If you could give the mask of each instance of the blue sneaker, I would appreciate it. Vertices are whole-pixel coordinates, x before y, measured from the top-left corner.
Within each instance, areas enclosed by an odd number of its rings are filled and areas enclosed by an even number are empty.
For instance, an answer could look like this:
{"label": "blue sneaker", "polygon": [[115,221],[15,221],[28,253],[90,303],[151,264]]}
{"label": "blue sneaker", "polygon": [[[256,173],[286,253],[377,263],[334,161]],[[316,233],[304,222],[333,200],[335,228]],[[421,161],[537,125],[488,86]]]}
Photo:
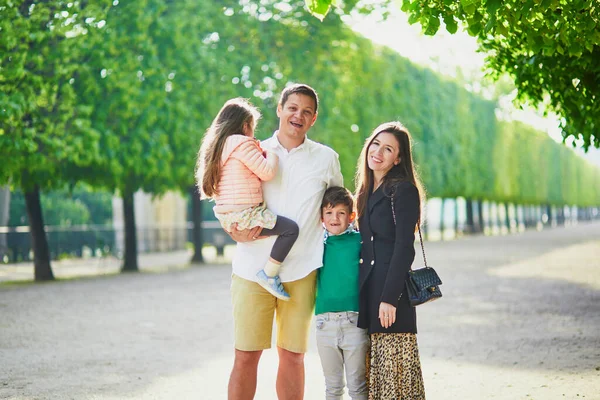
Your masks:
{"label": "blue sneaker", "polygon": [[281,300],[286,301],[290,300],[290,295],[285,291],[278,275],[270,277],[266,274],[264,270],[260,270],[256,275],[257,279],[257,283],[274,296]]}

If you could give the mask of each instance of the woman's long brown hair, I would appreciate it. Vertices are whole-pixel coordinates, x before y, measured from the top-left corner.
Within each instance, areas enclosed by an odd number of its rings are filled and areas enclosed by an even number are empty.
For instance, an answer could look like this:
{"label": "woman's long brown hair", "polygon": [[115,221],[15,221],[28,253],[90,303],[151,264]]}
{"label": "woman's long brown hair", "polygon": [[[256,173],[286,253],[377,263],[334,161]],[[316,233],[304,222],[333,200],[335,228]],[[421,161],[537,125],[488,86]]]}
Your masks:
{"label": "woman's long brown hair", "polygon": [[206,132],[203,139],[198,155],[196,170],[196,181],[202,198],[211,198],[216,194],[222,167],[221,159],[226,140],[230,136],[237,134],[244,135],[244,126],[254,129],[261,115],[257,108],[243,98],[235,98],[227,101],[221,109]]}
{"label": "woman's long brown hair", "polygon": [[[394,135],[399,145],[399,153],[400,161],[398,165],[394,165],[386,174],[383,179],[382,188],[387,195],[391,196],[394,184],[407,181],[412,183],[418,190],[421,201],[423,205],[424,189],[415,168],[412,158],[412,142],[410,132],[399,122],[388,122],[380,125],[373,132],[366,140],[360,155],[355,178],[356,198],[358,219],[365,213],[369,192],[373,188],[374,180],[373,172],[368,166],[368,148],[379,134],[386,132]],[[420,224],[421,217],[418,218]]]}

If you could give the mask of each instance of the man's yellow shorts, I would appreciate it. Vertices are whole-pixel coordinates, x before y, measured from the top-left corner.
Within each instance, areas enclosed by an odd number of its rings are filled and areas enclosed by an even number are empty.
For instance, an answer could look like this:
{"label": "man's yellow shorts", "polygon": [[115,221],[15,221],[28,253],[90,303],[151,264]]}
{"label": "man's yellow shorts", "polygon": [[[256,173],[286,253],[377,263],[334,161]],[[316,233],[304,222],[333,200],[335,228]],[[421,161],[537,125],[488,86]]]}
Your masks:
{"label": "man's yellow shorts", "polygon": [[277,346],[289,351],[297,353],[306,353],[308,345],[309,329],[315,306],[316,278],[316,270],[300,280],[283,283],[284,288],[290,295],[290,301],[283,301],[276,298],[255,282],[244,279],[232,274],[231,290],[233,310],[235,337],[235,348],[244,351],[256,351],[270,348],[273,328],[273,316],[276,315],[277,338]]}

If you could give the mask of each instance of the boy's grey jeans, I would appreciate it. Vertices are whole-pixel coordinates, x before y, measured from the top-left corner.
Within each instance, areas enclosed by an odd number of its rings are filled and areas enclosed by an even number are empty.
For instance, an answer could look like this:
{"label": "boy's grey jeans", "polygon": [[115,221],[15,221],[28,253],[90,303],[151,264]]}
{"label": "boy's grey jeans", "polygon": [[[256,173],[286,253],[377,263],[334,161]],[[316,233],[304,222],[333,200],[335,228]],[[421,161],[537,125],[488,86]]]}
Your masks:
{"label": "boy's grey jeans", "polygon": [[316,337],[318,350],[325,377],[327,400],[341,400],[344,393],[344,368],[346,377],[349,395],[354,400],[367,400],[368,394],[365,375],[366,371],[366,355],[369,348],[369,339],[366,329],[357,328],[358,312],[338,312],[336,313],[324,313],[316,315]]}

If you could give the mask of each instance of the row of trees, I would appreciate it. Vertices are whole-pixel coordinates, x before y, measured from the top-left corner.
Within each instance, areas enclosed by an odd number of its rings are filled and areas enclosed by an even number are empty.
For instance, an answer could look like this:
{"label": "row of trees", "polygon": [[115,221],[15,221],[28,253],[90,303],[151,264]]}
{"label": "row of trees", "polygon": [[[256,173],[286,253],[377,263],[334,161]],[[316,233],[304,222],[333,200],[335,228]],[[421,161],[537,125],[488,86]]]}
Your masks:
{"label": "row of trees", "polygon": [[[453,35],[462,26],[468,33],[478,39],[481,51],[486,54],[486,68],[492,78],[497,79],[508,73],[518,89],[517,100],[519,104],[543,105],[546,111],[551,111],[562,117],[563,138],[580,139],[586,149],[590,146],[600,148],[599,122],[600,104],[597,94],[600,90],[600,28],[600,9],[596,0],[401,0],[401,10],[408,14],[410,23],[419,23],[426,35],[435,35],[442,25]],[[370,13],[375,9],[384,14],[389,7],[397,7],[397,3],[390,0],[378,0],[370,3],[371,7],[365,7],[363,2],[351,0],[335,10],[344,13],[355,11]],[[306,0],[307,8],[322,20],[332,7],[332,0]]]}
{"label": "row of trees", "polygon": [[[93,2],[17,1],[0,7],[0,114],[0,158],[7,161],[0,171],[0,185],[7,182],[23,191],[31,229],[37,280],[52,279],[39,192],[80,182],[117,193],[123,198],[126,230],[123,270],[137,270],[137,259],[133,194],[139,189],[159,195],[172,188],[192,193],[196,226],[200,217],[199,199],[194,190],[194,163],[202,134],[226,98],[239,96],[248,97],[265,111],[258,136],[264,138],[278,126],[274,110],[279,92],[290,81],[302,81],[316,86],[322,98],[321,113],[310,137],[334,147],[339,152],[346,183],[350,188],[357,156],[368,132],[384,120],[401,119],[415,135],[417,158],[430,195],[563,204],[600,204],[600,173],[543,135],[521,126],[496,121],[493,102],[482,100],[454,83],[413,65],[390,50],[374,46],[347,28],[336,14],[321,23],[303,11],[304,2],[216,2],[141,0],[136,3],[98,0]],[[596,183],[589,190],[580,177]],[[197,229],[197,256],[202,242]]]}

